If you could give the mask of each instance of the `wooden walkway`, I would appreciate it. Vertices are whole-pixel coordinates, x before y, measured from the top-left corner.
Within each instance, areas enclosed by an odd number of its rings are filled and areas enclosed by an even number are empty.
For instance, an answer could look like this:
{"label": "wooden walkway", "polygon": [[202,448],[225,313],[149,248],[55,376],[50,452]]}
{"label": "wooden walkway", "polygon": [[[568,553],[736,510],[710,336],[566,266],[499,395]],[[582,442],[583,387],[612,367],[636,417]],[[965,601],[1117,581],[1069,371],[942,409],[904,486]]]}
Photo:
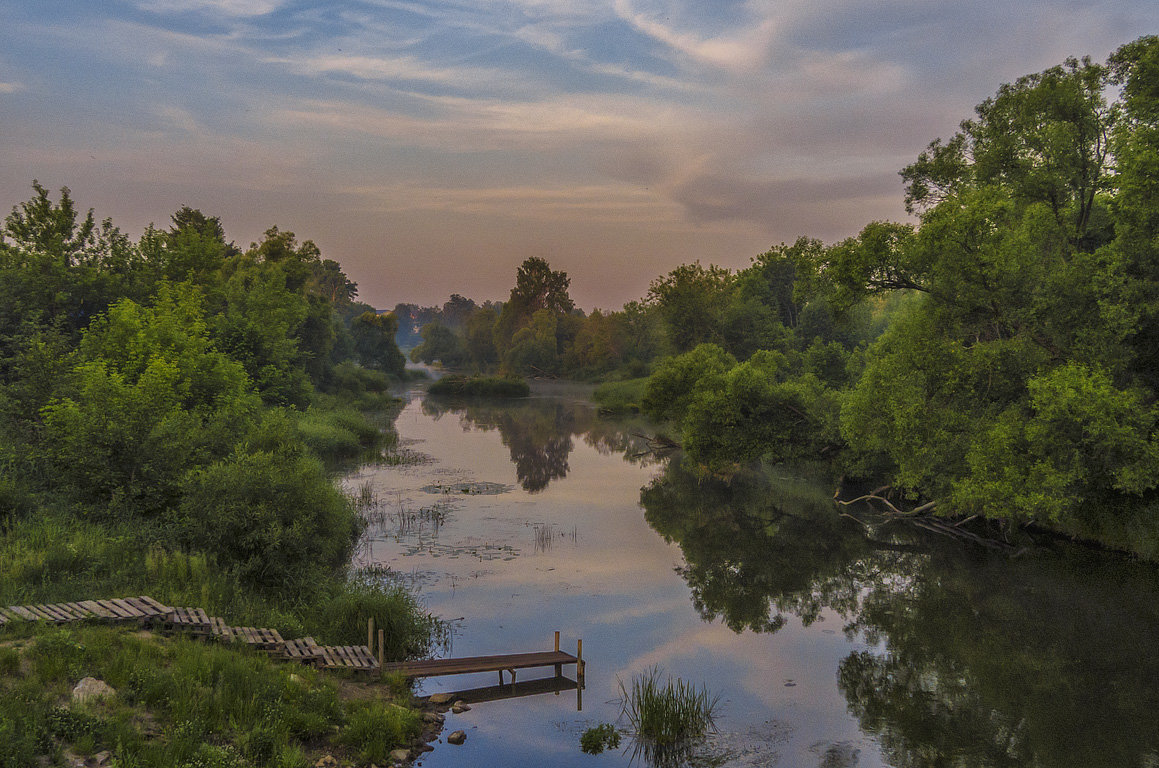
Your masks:
{"label": "wooden walkway", "polygon": [[380,671],[379,661],[368,646],[321,646],[311,637],[285,641],[276,629],[232,626],[220,617],[210,616],[201,608],[165,606],[147,595],[106,600],[0,607],[0,626],[25,622],[44,622],[63,624],[84,621],[104,623],[133,623],[172,634],[181,633],[221,642],[238,643],[263,651],[272,656],[326,669],[342,668],[363,671]]}
{"label": "wooden walkway", "polygon": [[374,641],[373,620],[368,625],[368,645],[352,646],[320,646],[310,637],[284,641],[277,629],[231,626],[221,617],[209,616],[203,608],[166,606],[148,596],[62,603],[0,607],[0,627],[25,622],[46,622],[64,624],[83,621],[105,623],[132,623],[171,634],[181,633],[219,642],[238,643],[263,651],[276,658],[290,660],[324,669],[345,669],[385,673],[400,672],[411,678],[490,672],[499,672],[499,685],[503,685],[503,671],[508,672],[514,685],[517,669],[555,667],[555,678],[561,678],[563,665],[576,665],[577,686],[583,687],[585,664],[582,658],[582,640],[578,641],[576,656],[560,651],[560,632],[555,632],[555,649],[551,651],[386,663],[380,663],[384,643],[383,630],[378,631],[379,658],[372,651]]}

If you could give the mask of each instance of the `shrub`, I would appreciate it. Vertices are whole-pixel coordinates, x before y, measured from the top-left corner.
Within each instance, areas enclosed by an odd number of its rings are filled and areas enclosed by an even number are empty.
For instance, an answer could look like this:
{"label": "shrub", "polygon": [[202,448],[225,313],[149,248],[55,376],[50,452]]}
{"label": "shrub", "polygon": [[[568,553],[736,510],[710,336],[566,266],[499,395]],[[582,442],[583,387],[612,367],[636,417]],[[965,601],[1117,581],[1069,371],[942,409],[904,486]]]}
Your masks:
{"label": "shrub", "polygon": [[530,386],[521,379],[497,377],[469,377],[455,375],[443,377],[430,385],[428,392],[433,395],[472,397],[518,398],[528,397],[530,393]]}
{"label": "shrub", "polygon": [[260,452],[236,455],[187,476],[179,516],[183,538],[192,547],[205,551],[234,572],[246,585],[264,592],[290,591],[318,569],[332,572],[345,564],[361,524],[350,503],[328,479],[320,463],[311,457],[275,452]]}

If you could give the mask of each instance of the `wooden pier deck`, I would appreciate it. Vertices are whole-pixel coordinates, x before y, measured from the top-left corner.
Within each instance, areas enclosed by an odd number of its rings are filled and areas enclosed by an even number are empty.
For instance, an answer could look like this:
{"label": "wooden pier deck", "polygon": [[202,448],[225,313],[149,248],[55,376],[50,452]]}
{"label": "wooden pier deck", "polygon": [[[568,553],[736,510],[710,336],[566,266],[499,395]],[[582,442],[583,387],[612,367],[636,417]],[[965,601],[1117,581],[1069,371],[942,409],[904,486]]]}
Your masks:
{"label": "wooden pier deck", "polygon": [[499,672],[499,685],[503,685],[503,672],[509,672],[513,684],[516,677],[516,670],[532,668],[555,667],[555,677],[561,677],[563,665],[575,665],[577,678],[582,683],[586,666],[582,658],[582,640],[577,643],[577,656],[559,650],[559,632],[555,632],[555,647],[554,651],[489,655],[442,659],[435,659],[387,663],[382,665],[383,674],[402,673],[411,678],[417,678],[491,672]]}

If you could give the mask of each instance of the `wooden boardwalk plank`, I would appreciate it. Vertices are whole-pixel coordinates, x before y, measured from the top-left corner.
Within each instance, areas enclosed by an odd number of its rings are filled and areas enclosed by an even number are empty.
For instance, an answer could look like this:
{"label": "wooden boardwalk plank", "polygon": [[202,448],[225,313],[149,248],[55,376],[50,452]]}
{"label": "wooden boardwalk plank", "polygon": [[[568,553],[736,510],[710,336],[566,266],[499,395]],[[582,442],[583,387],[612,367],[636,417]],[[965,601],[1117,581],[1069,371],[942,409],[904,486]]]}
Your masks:
{"label": "wooden boardwalk plank", "polygon": [[9,606],[7,610],[25,621],[37,621],[38,619],[37,615],[28,610],[26,607],[20,606]]}
{"label": "wooden boardwalk plank", "polygon": [[111,600],[96,600],[97,603],[112,615],[112,621],[127,621],[133,617],[128,615],[124,609]]}
{"label": "wooden boardwalk plank", "polygon": [[173,611],[172,607],[164,605],[150,596],[143,595],[136,598],[140,602],[151,607],[157,615],[162,616],[169,614]]}
{"label": "wooden boardwalk plank", "polygon": [[111,620],[115,618],[113,614],[95,601],[88,600],[84,601],[80,601],[76,604],[91,613],[95,617],[104,620]]}
{"label": "wooden boardwalk plank", "polygon": [[28,606],[31,611],[35,612],[49,620],[58,623],[63,623],[68,620],[64,615],[49,605],[43,604]]}

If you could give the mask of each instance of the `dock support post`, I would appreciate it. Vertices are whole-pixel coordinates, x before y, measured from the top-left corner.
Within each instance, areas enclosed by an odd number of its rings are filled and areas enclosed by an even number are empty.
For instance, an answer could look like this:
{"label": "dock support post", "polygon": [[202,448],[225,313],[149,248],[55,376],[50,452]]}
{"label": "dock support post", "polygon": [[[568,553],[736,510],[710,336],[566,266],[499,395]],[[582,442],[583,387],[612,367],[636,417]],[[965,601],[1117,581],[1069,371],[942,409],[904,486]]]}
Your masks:
{"label": "dock support post", "polygon": [[585,663],[582,656],[582,639],[577,639],[577,660],[576,662],[577,682],[580,688],[584,686],[585,670]]}
{"label": "dock support post", "polygon": [[368,620],[367,628],[368,634],[367,648],[373,652],[374,644],[374,619],[372,615]]}
{"label": "dock support post", "polygon": [[[560,648],[560,631],[556,630],[554,638],[554,648],[555,652],[559,652]],[[562,664],[555,664],[555,677],[558,678],[562,677]]]}
{"label": "dock support post", "polygon": [[380,671],[384,669],[384,630],[380,628],[378,631],[378,651],[377,655]]}

